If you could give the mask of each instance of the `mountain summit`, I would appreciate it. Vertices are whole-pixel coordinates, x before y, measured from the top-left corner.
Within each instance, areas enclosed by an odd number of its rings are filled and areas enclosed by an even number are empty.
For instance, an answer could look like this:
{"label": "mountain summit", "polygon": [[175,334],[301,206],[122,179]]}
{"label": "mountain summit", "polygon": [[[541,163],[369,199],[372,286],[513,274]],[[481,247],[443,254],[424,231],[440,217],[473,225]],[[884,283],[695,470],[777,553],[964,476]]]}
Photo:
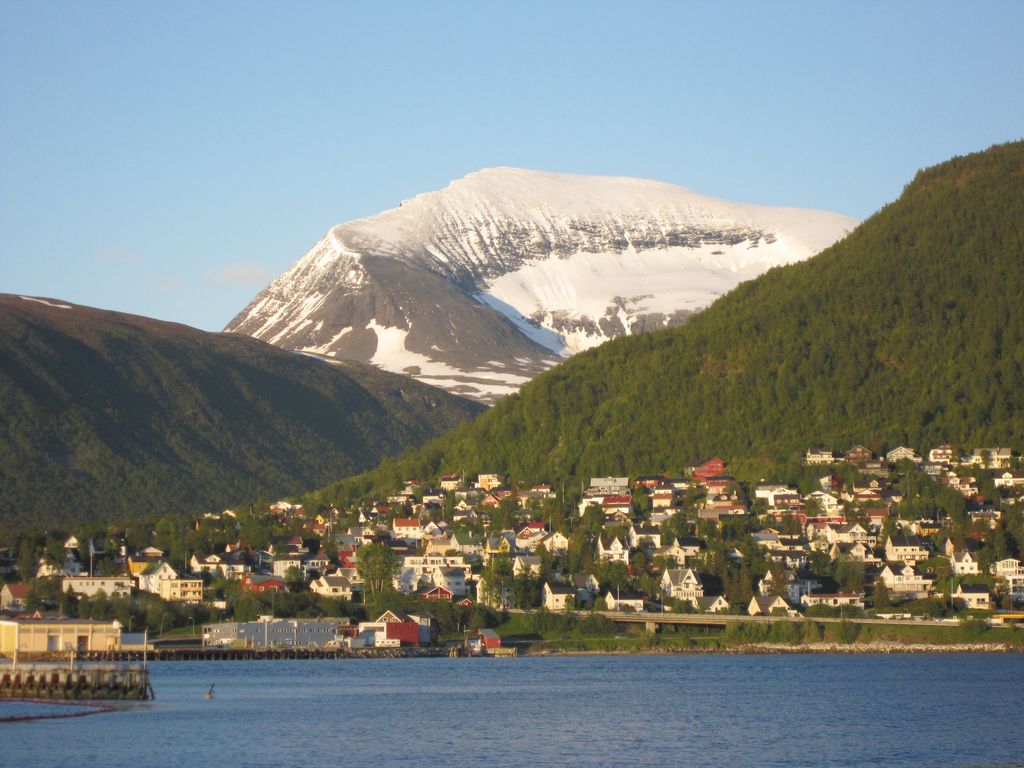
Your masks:
{"label": "mountain summit", "polygon": [[676,325],[732,288],[772,267],[806,259],[844,236],[857,225],[856,219],[826,212],[731,203],[661,182],[619,177],[597,177],[497,168],[475,172],[439,191],[419,195],[392,210],[336,226],[284,274],[262,291],[226,328],[284,347],[334,358],[366,361],[476,399],[492,402],[565,357],[614,337]]}

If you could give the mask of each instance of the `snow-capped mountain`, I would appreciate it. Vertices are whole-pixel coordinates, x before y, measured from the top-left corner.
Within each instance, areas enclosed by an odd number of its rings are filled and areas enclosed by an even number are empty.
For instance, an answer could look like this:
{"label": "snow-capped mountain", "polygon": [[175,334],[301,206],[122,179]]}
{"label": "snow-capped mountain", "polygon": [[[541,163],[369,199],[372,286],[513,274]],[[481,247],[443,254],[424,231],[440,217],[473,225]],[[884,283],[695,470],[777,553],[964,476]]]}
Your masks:
{"label": "snow-capped mountain", "polygon": [[859,223],[853,218],[820,211],[739,204],[704,196],[667,183],[628,178],[579,176],[496,167],[471,174],[443,190],[419,195],[389,211],[333,227],[309,252],[259,294],[224,330],[248,334],[280,346],[326,357],[362,360],[486,402],[508,393],[562,358],[617,336],[678,324],[741,282],[774,267],[807,258],[841,238]]}

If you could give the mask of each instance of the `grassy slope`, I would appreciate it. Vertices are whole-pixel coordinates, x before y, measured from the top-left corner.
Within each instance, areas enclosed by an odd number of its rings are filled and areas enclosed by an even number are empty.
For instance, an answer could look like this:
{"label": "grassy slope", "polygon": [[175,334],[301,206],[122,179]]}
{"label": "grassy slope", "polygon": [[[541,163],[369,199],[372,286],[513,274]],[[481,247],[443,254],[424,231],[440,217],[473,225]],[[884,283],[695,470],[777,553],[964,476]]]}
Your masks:
{"label": "grassy slope", "polygon": [[283,351],[246,337],[206,333],[179,325],[81,307],[60,309],[10,296],[0,296],[0,519],[10,522],[105,518],[137,511],[162,514],[216,509],[239,498],[294,493],[373,466],[385,456],[435,436],[479,412],[483,407],[409,380],[355,364],[337,367]]}

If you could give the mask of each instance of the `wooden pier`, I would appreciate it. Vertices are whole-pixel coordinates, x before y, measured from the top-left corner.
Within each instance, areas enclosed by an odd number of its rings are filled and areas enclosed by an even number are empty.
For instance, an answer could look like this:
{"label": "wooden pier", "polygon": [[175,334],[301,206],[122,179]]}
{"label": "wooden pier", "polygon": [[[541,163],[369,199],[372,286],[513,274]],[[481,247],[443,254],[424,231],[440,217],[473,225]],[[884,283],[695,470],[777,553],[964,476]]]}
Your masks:
{"label": "wooden pier", "polygon": [[155,698],[146,666],[117,664],[60,666],[39,664],[41,665],[21,665],[3,670],[0,674],[0,699],[85,700],[146,700]]}

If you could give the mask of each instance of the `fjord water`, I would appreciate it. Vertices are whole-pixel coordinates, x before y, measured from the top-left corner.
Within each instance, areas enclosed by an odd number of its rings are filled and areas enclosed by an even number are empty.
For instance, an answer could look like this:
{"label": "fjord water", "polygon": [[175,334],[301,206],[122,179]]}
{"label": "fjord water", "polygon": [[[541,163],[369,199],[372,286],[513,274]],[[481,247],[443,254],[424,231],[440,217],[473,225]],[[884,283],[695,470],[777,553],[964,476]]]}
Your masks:
{"label": "fjord water", "polygon": [[[23,768],[71,764],[118,767],[219,765],[270,766],[566,766],[1024,766],[1024,654],[942,655],[618,656],[493,659],[436,659],[158,663],[150,666],[158,700],[111,713],[60,721],[44,720],[0,726],[2,763]],[[216,685],[213,700],[203,699],[212,682]]]}

